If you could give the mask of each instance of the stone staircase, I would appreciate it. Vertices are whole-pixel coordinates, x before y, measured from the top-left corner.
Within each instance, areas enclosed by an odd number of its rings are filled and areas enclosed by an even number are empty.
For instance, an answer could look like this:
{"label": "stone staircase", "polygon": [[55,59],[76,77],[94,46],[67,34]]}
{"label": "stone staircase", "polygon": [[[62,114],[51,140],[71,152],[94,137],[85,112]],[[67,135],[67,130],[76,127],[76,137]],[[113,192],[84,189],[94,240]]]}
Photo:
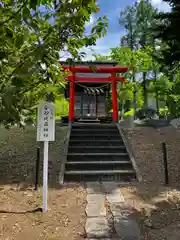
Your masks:
{"label": "stone staircase", "polygon": [[72,125],[72,126],[68,150],[67,159],[65,167],[64,181],[119,181],[129,181],[136,178],[136,175],[131,162],[125,146],[121,137],[118,129],[115,124],[86,123],[76,123]]}

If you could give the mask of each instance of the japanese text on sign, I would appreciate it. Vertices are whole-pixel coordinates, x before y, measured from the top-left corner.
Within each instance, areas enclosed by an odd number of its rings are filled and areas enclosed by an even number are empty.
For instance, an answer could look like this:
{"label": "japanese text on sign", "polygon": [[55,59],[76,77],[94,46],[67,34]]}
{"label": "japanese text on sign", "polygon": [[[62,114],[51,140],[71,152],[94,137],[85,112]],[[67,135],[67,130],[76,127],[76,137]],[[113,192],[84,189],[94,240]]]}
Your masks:
{"label": "japanese text on sign", "polygon": [[38,118],[37,135],[37,141],[54,141],[55,124],[54,115],[54,108],[52,104],[48,102],[44,102],[46,103],[40,105],[38,108]]}

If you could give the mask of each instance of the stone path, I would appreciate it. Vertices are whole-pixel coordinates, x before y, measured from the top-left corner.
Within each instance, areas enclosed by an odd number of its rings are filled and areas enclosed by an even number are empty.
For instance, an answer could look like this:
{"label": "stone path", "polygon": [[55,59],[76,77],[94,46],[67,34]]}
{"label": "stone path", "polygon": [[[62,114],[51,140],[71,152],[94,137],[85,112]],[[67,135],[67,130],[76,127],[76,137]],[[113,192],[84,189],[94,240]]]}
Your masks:
{"label": "stone path", "polygon": [[87,201],[86,212],[87,216],[85,230],[86,230],[87,240],[94,240],[98,239],[105,240],[140,240],[140,233],[138,225],[135,220],[132,216],[132,212],[126,204],[124,199],[120,191],[120,187],[119,187],[118,183],[112,182],[105,182],[101,183],[97,182],[88,182],[87,185]]}

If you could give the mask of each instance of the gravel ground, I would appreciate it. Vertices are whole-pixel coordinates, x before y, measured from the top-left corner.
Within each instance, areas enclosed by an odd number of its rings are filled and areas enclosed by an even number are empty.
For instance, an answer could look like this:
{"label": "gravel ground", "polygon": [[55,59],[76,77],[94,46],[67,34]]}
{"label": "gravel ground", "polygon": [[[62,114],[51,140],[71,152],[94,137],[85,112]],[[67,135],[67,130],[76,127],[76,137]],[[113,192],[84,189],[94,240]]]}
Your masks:
{"label": "gravel ground", "polygon": [[132,148],[136,161],[138,167],[142,176],[143,180],[150,183],[163,184],[164,182],[164,170],[162,150],[162,142],[165,140],[167,144],[168,164],[170,185],[176,187],[180,187],[180,130],[174,129],[176,128],[169,126],[171,127],[167,127],[156,129],[149,127],[137,127],[133,130],[123,129],[124,133],[130,144]]}
{"label": "gravel ground", "polygon": [[[129,186],[127,186],[120,189],[126,200],[133,209],[139,223],[141,230],[141,240],[180,240],[180,190],[179,192],[180,183],[180,131],[172,127],[165,127],[160,129],[156,129],[148,127],[137,127],[133,130],[123,129],[124,133],[130,144],[136,160],[137,165],[139,169],[143,179],[141,183],[134,183]],[[164,187],[164,173],[163,166],[162,143],[165,139],[167,145],[169,176],[169,186]]]}
{"label": "gravel ground", "polygon": [[[37,146],[41,147],[40,172],[40,183],[42,183],[42,175],[43,163],[42,165],[43,157],[42,153],[43,151],[43,145],[36,142],[36,127],[29,127],[22,129],[15,127],[9,130],[5,129],[1,127],[0,130],[1,134],[0,135],[0,185],[15,183],[23,183],[32,185],[35,179],[36,159],[36,152]],[[64,151],[65,147],[64,141],[66,137],[67,133],[67,127],[62,127],[56,124],[56,138],[55,142],[50,142],[49,153],[49,184],[53,186],[57,184],[60,171],[60,162],[64,161],[65,157]]]}

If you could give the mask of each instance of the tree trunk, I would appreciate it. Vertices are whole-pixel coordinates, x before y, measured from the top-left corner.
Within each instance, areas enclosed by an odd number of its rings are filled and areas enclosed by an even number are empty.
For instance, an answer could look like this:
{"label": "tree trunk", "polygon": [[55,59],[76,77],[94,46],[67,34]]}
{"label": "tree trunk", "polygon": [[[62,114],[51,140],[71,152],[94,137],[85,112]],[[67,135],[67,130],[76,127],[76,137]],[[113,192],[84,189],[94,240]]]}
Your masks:
{"label": "tree trunk", "polygon": [[156,92],[156,108],[158,116],[159,114],[159,99],[158,101],[159,96],[157,90]]}
{"label": "tree trunk", "polygon": [[121,110],[121,119],[123,119],[124,111],[124,103],[122,103]]}
{"label": "tree trunk", "polygon": [[136,97],[137,92],[138,91],[134,90],[133,95],[133,100],[135,101],[133,101],[134,115],[134,121],[136,118],[136,111],[137,99],[137,95]]}
{"label": "tree trunk", "polygon": [[148,108],[148,96],[147,85],[146,76],[146,72],[143,72],[143,84],[144,98],[144,108]]}
{"label": "tree trunk", "polygon": [[[159,95],[157,89],[155,94],[157,95],[155,95],[156,101],[156,106],[157,114],[159,114],[159,99],[158,101]],[[156,70],[154,65],[154,80],[157,81],[157,75]]]}

